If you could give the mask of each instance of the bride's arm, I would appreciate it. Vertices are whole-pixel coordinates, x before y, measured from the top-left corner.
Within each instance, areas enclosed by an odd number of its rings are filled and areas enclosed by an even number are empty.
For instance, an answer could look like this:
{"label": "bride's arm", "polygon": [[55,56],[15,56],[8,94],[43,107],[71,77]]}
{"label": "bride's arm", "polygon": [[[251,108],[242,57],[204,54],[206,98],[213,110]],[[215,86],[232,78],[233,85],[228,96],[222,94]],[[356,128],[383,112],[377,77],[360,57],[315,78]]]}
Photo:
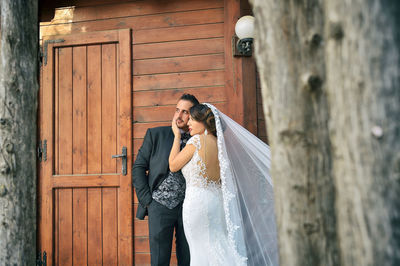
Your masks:
{"label": "bride's arm", "polygon": [[185,146],[185,148],[180,151],[180,144],[181,138],[179,128],[177,127],[175,119],[172,122],[172,129],[175,135],[169,158],[169,165],[170,171],[175,172],[181,169],[192,157],[195,151],[195,146],[190,144]]}
{"label": "bride's arm", "polygon": [[[191,144],[186,145],[179,153],[180,143],[180,139],[176,140],[178,141],[175,140],[170,153],[169,160],[169,167],[172,172],[174,172],[178,171],[185,165],[189,162],[193,155],[195,151],[195,145]],[[175,142],[179,143],[176,146]]]}

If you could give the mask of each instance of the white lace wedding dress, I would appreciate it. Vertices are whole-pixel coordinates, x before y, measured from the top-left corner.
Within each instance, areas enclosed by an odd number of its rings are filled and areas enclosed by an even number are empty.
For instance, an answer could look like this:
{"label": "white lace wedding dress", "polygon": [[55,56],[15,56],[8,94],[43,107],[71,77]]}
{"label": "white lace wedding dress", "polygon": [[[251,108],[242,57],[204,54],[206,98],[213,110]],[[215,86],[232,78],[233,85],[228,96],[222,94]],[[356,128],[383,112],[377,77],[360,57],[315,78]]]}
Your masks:
{"label": "white lace wedding dress", "polygon": [[246,265],[246,259],[238,254],[231,240],[229,241],[227,224],[225,218],[223,196],[220,182],[212,180],[208,175],[206,164],[200,155],[200,151],[204,142],[204,134],[201,141],[200,135],[195,135],[188,141],[187,145],[192,144],[197,148],[191,160],[182,168],[182,172],[186,180],[186,190],[185,199],[183,205],[183,221],[185,233],[190,249],[190,266],[223,265]]}
{"label": "white lace wedding dress", "polygon": [[270,151],[269,146],[210,104],[206,104],[215,116],[217,139],[210,135],[195,135],[188,142],[197,148],[191,160],[181,169],[186,181],[186,193],[183,205],[183,220],[185,232],[189,245],[192,266],[216,265],[221,266],[229,265],[268,266],[279,266],[278,248],[274,209],[273,184],[269,173],[270,165]]}

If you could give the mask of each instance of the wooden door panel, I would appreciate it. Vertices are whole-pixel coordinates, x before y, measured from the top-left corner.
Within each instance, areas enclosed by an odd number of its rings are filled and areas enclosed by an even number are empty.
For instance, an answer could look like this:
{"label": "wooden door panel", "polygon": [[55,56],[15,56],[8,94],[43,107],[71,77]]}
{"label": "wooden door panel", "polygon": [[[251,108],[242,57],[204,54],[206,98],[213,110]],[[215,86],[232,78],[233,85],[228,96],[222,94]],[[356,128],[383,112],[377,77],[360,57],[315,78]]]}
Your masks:
{"label": "wooden door panel", "polygon": [[54,70],[58,72],[58,84],[55,84],[55,91],[58,91],[58,98],[54,99],[58,107],[58,114],[55,118],[55,126],[58,127],[58,143],[54,143],[58,146],[58,154],[55,154],[59,166],[55,168],[55,173],[60,175],[67,174],[72,174],[72,138],[73,134],[72,119],[72,101],[73,97],[72,90],[73,83],[72,82],[72,47],[62,48],[56,49],[55,54],[58,58],[58,69]]}
{"label": "wooden door panel", "polygon": [[58,195],[57,200],[53,203],[58,206],[57,207],[58,214],[56,215],[58,219],[54,221],[58,232],[56,232],[57,237],[56,242],[58,242],[58,250],[55,250],[55,253],[58,254],[58,260],[55,265],[72,265],[73,255],[73,239],[72,230],[73,226],[72,219],[73,219],[72,212],[72,189],[58,189],[55,191]]}
{"label": "wooden door panel", "polygon": [[102,230],[103,240],[103,265],[117,265],[118,253],[117,228],[117,221],[116,216],[118,208],[117,197],[117,188],[103,188],[102,191],[102,197],[103,203],[102,214],[103,220],[102,222],[103,226]]}
{"label": "wooden door panel", "polygon": [[[129,30],[115,31],[63,36],[64,41],[49,45],[48,64],[43,67],[43,112],[40,126],[44,128],[40,138],[48,140],[48,160],[42,164],[39,181],[40,187],[40,218],[39,225],[41,251],[47,251],[49,264],[60,265],[131,265],[133,260],[132,231],[132,195],[130,167],[132,160],[131,83],[131,43]],[[114,159],[111,155],[120,154],[123,146],[127,147],[127,175],[122,174],[122,159]]]}
{"label": "wooden door panel", "polygon": [[83,265],[87,262],[91,264],[118,265],[118,241],[117,232],[118,190],[115,186],[110,188],[90,188],[56,189],[54,201],[55,207],[55,252],[56,256],[55,261],[55,265],[73,265]]}
{"label": "wooden door panel", "polygon": [[87,141],[88,137],[87,132],[87,101],[86,97],[87,93],[86,85],[87,87],[86,74],[87,69],[86,65],[87,63],[86,52],[87,46],[77,46],[73,47],[72,54],[73,69],[72,78],[73,85],[72,98],[72,126],[73,130],[72,141],[72,154],[73,170],[72,174],[87,174]]}
{"label": "wooden door panel", "polygon": [[102,192],[100,188],[88,188],[87,195],[88,203],[87,207],[88,213],[88,233],[87,237],[88,249],[88,265],[102,265],[102,249],[97,248],[99,245],[103,246],[102,231]]}
{"label": "wooden door panel", "polygon": [[121,149],[117,149],[116,137],[117,131],[116,119],[117,105],[116,101],[117,97],[117,92],[116,88],[117,84],[116,69],[115,61],[116,55],[116,48],[115,44],[109,44],[105,45],[102,45],[102,59],[101,63],[102,69],[102,141],[102,173],[116,173],[116,160],[111,158],[111,156],[121,151]]}
{"label": "wooden door panel", "polygon": [[[60,67],[59,83],[55,85],[56,92],[55,105],[59,107],[55,117],[55,127],[59,137],[56,159],[58,163],[55,168],[55,174],[62,175],[87,174],[90,168],[90,173],[118,173],[117,161],[110,156],[120,152],[117,146],[117,119],[118,101],[116,61],[117,49],[117,44],[104,44],[106,45],[69,47],[56,49],[58,53],[58,63]],[[91,55],[87,57],[88,48]]]}
{"label": "wooden door panel", "polygon": [[76,189],[72,189],[73,195],[72,194],[73,226],[72,232],[73,244],[73,265],[85,265],[87,261],[87,188],[78,188]]}
{"label": "wooden door panel", "polygon": [[87,168],[88,170],[88,174],[99,173],[101,170],[101,165],[97,163],[101,160],[101,143],[102,139],[101,132],[102,121],[101,119],[102,115],[101,100],[102,95],[101,88],[101,68],[97,67],[101,65],[101,46],[87,46],[87,53],[88,62],[87,67],[87,99],[87,133],[90,137],[87,142],[88,162]]}

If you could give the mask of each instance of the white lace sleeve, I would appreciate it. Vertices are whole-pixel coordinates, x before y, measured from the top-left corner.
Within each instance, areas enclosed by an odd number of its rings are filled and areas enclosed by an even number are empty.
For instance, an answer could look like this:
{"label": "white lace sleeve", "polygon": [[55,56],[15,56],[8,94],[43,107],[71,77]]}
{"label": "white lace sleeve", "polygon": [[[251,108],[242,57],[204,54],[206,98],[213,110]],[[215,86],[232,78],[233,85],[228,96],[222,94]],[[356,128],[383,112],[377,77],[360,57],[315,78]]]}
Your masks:
{"label": "white lace sleeve", "polygon": [[192,136],[188,141],[186,145],[191,144],[195,146],[197,151],[198,150],[201,148],[200,139],[200,135],[195,134],[197,135]]}

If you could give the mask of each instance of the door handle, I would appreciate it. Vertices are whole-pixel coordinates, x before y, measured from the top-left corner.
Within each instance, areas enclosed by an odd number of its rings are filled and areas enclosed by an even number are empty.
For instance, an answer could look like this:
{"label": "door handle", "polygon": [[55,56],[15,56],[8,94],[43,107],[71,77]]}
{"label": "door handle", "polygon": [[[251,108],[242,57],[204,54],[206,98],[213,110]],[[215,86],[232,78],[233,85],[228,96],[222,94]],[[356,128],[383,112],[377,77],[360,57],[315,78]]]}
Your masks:
{"label": "door handle", "polygon": [[122,154],[112,155],[112,158],[122,158],[122,175],[127,175],[127,149],[124,145],[122,148]]}

